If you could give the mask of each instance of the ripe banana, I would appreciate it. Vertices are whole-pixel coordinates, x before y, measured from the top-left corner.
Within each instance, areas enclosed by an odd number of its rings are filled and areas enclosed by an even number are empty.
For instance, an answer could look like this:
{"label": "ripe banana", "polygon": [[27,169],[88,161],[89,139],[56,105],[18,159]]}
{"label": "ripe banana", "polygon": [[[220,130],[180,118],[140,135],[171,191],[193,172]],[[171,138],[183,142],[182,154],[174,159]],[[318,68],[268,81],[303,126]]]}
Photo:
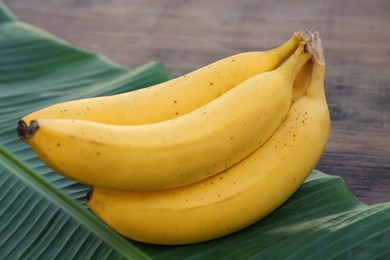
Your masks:
{"label": "ripe banana", "polygon": [[305,95],[293,103],[286,119],[276,132],[262,147],[245,159],[225,171],[207,179],[182,187],[158,191],[142,192],[133,192],[107,189],[95,187],[89,195],[88,207],[108,225],[119,233],[129,238],[148,243],[171,245],[197,243],[221,237],[242,229],[256,222],[267,215],[279,206],[300,186],[310,173],[318,161],[327,143],[330,130],[330,118],[323,87],[324,75],[324,66],[312,59],[311,63],[310,82]]}
{"label": "ripe banana", "polygon": [[19,132],[20,137],[28,143],[45,163],[59,173],[77,181],[93,186],[129,190],[152,190],[176,187],[192,183],[211,176],[233,165],[253,152],[273,134],[285,117],[291,105],[292,85],[298,73],[312,55],[305,50],[303,41],[290,58],[274,71],[259,74],[247,80],[205,105],[191,112],[173,119],[150,124],[119,126],[74,119],[41,119],[33,120],[28,130]]}
{"label": "ripe banana", "polygon": [[293,87],[292,96],[292,100],[293,102],[297,100],[304,95],[308,86],[310,81],[310,77],[307,76],[310,75],[311,71],[311,66],[310,61],[303,66],[301,70],[298,74],[294,82]]}
{"label": "ripe banana", "polygon": [[79,119],[110,124],[126,125],[131,124],[146,124],[171,119],[189,112],[211,101],[245,80],[257,74],[275,69],[295,51],[302,38],[301,33],[294,33],[290,39],[278,47],[265,52],[246,52],[228,57],[213,63],[188,74],[155,86],[117,95],[76,100],[55,104],[32,113],[23,118],[22,121],[28,124],[33,120],[39,118],[60,118]]}

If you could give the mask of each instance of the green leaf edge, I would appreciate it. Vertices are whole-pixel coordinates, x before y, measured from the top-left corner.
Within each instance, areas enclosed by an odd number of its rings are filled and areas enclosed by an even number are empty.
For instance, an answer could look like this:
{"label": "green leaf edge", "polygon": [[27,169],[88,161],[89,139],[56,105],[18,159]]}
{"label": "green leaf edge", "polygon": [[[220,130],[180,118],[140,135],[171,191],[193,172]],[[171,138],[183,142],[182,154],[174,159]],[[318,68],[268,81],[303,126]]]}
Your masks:
{"label": "green leaf edge", "polygon": [[17,20],[17,19],[13,14],[3,2],[4,1],[0,1],[0,23],[5,22],[9,22]]}
{"label": "green leaf edge", "polygon": [[[0,144],[0,160],[3,166],[44,197],[48,199],[71,216],[76,219],[98,237],[118,253],[126,258],[137,259],[151,259],[141,250],[129,242],[129,240],[115,232],[89,211],[82,207],[78,202],[73,200],[41,176],[37,174],[22,161],[15,156]],[[0,1],[0,25],[4,25],[10,22],[20,24],[25,28],[29,28],[40,33],[54,42],[67,48],[70,44],[63,40],[35,26],[19,21],[1,0]],[[124,79],[143,72],[149,70],[154,67],[162,67],[161,62],[150,62],[134,69],[129,70],[123,66],[109,59],[102,55],[95,53],[89,53],[110,66],[129,71],[113,81],[120,81]],[[165,69],[159,71],[163,80],[171,79],[171,77]],[[76,51],[85,52],[85,50],[71,44],[72,49]],[[106,91],[99,94],[111,94],[111,89],[107,89]]]}
{"label": "green leaf edge", "polygon": [[125,257],[133,259],[151,259],[145,253],[131,243],[125,238],[114,231],[106,225],[90,212],[86,210],[79,204],[54,187],[43,178],[35,173],[25,163],[18,159],[6,150],[4,147],[0,146],[0,159],[5,167],[19,177],[31,187],[65,211],[80,222],[83,225],[109,245],[119,253]]}

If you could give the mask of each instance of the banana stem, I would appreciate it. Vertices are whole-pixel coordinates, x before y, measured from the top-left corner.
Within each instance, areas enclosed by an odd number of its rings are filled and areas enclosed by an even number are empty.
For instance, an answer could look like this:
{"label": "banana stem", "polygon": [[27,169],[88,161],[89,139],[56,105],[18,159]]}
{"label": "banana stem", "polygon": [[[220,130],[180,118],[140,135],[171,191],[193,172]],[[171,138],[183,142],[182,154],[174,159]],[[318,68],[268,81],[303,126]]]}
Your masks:
{"label": "banana stem", "polygon": [[319,99],[325,99],[325,95],[324,84],[323,85],[324,80],[325,70],[325,66],[317,61],[314,57],[311,61],[312,78],[306,91],[305,95],[312,98]]}
{"label": "banana stem", "polygon": [[294,36],[299,35],[301,36],[302,40],[299,44],[296,50],[279,68],[285,76],[294,81],[304,64],[306,64],[308,60],[312,57],[319,65],[324,66],[325,64],[322,45],[320,37],[317,31],[312,30],[310,31],[302,31],[294,34]]}
{"label": "banana stem", "polygon": [[322,43],[320,36],[318,32],[314,30],[304,31],[299,32],[303,38],[307,43],[306,47],[307,51],[313,55],[311,62],[312,78],[310,83],[306,91],[306,96],[308,96],[320,99],[325,99],[324,83],[325,69],[325,62],[323,50]]}
{"label": "banana stem", "polygon": [[313,56],[313,57],[320,65],[325,66],[325,62],[323,50],[322,43],[320,36],[318,32],[314,30],[309,30],[311,31],[300,31],[299,33],[302,37],[307,43],[307,49]]}
{"label": "banana stem", "polygon": [[286,60],[286,57],[290,57],[298,46],[299,42],[303,41],[303,37],[301,33],[294,33],[290,39],[288,41],[277,47],[268,51],[268,52],[271,56],[275,56],[283,62]]}
{"label": "banana stem", "polygon": [[281,72],[284,76],[292,82],[293,82],[302,68],[312,56],[312,55],[308,50],[306,41],[303,41],[299,43],[298,47],[291,57],[286,60],[277,70]]}

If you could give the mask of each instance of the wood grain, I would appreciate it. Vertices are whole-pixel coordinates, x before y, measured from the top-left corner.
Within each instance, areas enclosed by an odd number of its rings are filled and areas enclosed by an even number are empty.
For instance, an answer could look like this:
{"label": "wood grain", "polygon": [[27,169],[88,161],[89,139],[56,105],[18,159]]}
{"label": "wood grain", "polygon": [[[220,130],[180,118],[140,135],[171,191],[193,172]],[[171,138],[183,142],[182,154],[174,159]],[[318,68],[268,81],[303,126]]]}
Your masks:
{"label": "wood grain", "polygon": [[383,202],[390,202],[390,194],[389,190],[390,184],[390,162],[389,157],[381,156],[358,155],[349,153],[332,153],[326,152],[322,157],[316,168],[331,175],[334,175],[342,177],[346,185],[358,199],[367,204],[373,204]]}
{"label": "wood grain", "polygon": [[351,189],[359,199],[368,203],[384,202],[390,200],[390,58],[390,1],[384,0],[296,1],[279,0],[269,1],[243,0],[239,1],[227,0],[189,0],[185,1],[173,0],[150,1],[136,0],[28,0],[4,0],[9,8],[22,20],[42,28],[71,43],[91,51],[102,54],[128,67],[136,67],[152,60],[162,61],[173,76],[178,76],[230,55],[244,51],[265,50],[284,42],[295,31],[314,28],[320,32],[323,40],[327,65],[326,84],[326,91],[332,119],[332,128],[330,140],[325,153],[318,166],[320,170],[343,177]]}

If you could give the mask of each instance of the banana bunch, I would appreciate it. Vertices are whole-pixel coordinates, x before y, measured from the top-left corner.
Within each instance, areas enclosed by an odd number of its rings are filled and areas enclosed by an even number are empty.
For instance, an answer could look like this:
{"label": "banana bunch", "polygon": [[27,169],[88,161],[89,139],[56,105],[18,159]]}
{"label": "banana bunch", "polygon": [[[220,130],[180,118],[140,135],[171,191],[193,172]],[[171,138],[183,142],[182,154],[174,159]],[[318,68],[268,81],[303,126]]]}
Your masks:
{"label": "banana bunch", "polygon": [[[150,88],[115,96],[80,100],[55,105],[33,113],[22,119],[19,124],[19,136],[26,141],[46,164],[62,175],[82,183],[100,187],[137,191],[163,189],[187,185],[211,176],[235,164],[253,152],[267,140],[281,123],[288,111],[291,101],[292,85],[297,74],[310,57],[309,53],[304,52],[302,43],[297,51],[297,47],[302,38],[301,34],[294,34],[291,39],[278,48],[267,52],[246,53],[222,60],[179,78]],[[284,62],[294,52],[294,58]],[[283,65],[274,70],[283,61]],[[30,122],[29,128],[25,122]]]}
{"label": "banana bunch", "polygon": [[265,52],[248,52],[223,59],[186,75],[152,87],[114,96],[85,99],[56,104],[33,113],[20,120],[17,127],[18,136],[28,144],[47,165],[62,175],[93,187],[87,203],[90,209],[114,230],[127,237],[143,242],[159,244],[187,244],[210,240],[229,234],[246,227],[264,217],[284,202],[302,183],[317,163],[326,145],[330,129],[330,119],[324,92],[324,63],[321,41],[316,31],[295,33],[287,42],[276,48]]}

